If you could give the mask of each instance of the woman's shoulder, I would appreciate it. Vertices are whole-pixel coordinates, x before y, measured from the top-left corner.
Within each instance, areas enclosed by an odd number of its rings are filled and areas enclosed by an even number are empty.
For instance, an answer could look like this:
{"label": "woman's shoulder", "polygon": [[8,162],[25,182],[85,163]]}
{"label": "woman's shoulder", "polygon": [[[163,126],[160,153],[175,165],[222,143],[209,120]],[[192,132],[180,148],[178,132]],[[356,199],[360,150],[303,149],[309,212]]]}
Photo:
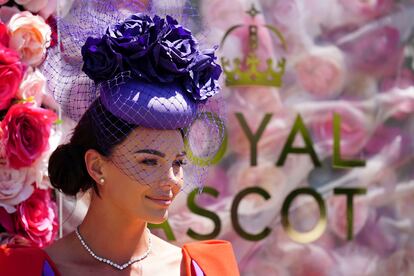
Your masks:
{"label": "woman's shoulder", "polygon": [[0,245],[0,264],[1,270],[4,275],[42,275],[46,267],[51,269],[56,272],[53,263],[45,251],[41,249],[36,247],[32,247],[13,245]]}
{"label": "woman's shoulder", "polygon": [[[193,261],[199,266],[205,275],[226,275],[233,276],[240,275],[239,272],[237,263],[231,243],[229,241],[221,240],[207,240],[203,241],[190,242],[183,245],[182,250],[184,262],[187,271],[192,271]],[[191,275],[198,275],[194,271]]]}

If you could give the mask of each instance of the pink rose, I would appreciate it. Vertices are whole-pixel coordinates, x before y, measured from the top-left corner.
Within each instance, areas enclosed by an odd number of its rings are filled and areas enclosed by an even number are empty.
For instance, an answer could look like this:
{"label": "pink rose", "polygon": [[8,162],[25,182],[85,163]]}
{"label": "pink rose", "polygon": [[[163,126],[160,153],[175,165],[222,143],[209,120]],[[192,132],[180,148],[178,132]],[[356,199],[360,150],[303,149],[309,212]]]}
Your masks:
{"label": "pink rose", "polygon": [[32,66],[38,66],[43,60],[48,46],[49,48],[51,37],[51,27],[46,23],[42,17],[34,15],[26,11],[17,14],[12,17],[8,25],[11,37],[10,42],[10,47],[16,50],[20,54],[22,61]]}
{"label": "pink rose", "polygon": [[344,6],[345,9],[354,15],[361,16],[365,18],[369,19],[385,14],[393,8],[395,0],[368,0],[370,1],[364,0],[339,0],[340,4]]}
{"label": "pink rose", "polygon": [[356,275],[379,275],[375,273],[378,266],[381,262],[381,260],[376,252],[364,246],[360,245],[356,243],[347,243],[346,245],[339,248],[335,250],[334,254],[336,261],[336,263],[330,275],[355,275],[356,270],[359,273]]}
{"label": "pink rose", "polygon": [[2,23],[0,19],[0,44],[2,44],[7,47],[8,47],[10,37],[9,39],[9,36],[7,26]]}
{"label": "pink rose", "polygon": [[335,260],[331,254],[327,251],[320,247],[310,244],[311,245],[303,246],[303,250],[298,250],[298,252],[291,252],[291,254],[295,254],[296,259],[295,263],[291,264],[290,270],[292,275],[299,276],[325,276],[332,275],[332,270],[335,266]]}
{"label": "pink rose", "polygon": [[259,196],[246,197],[240,207],[239,212],[245,214],[258,212],[258,209],[263,209],[270,206],[275,210],[281,207],[287,188],[287,178],[284,172],[278,167],[274,166],[274,161],[270,162],[265,160],[258,159],[258,166],[250,166],[250,161],[239,162],[232,166],[228,173],[230,179],[229,184],[230,191],[234,194],[241,190],[252,186],[256,186],[264,189],[271,195],[271,199],[265,200]]}
{"label": "pink rose", "polygon": [[6,4],[9,0],[0,0],[0,5]]}
{"label": "pink rose", "polygon": [[5,47],[0,43],[0,110],[8,108],[12,100],[15,96],[18,88],[22,79],[23,71],[22,73],[23,68],[18,56],[16,52],[10,49]]}
{"label": "pink rose", "polygon": [[17,170],[10,168],[7,166],[0,166],[0,206],[5,208],[7,212],[11,213],[15,211],[15,206],[25,200],[34,192],[34,188],[31,184],[35,182],[36,176],[36,171],[32,168],[22,168]]}
{"label": "pink rose", "polygon": [[58,228],[57,213],[56,204],[51,199],[50,190],[46,190],[36,189],[32,196],[17,207],[17,229],[25,236],[35,243],[38,247],[43,247],[51,243],[56,236]]}
{"label": "pink rose", "polygon": [[20,12],[20,10],[15,6],[11,7],[7,6],[1,6],[0,9],[0,20],[5,23],[7,24],[10,20],[12,16]]}
{"label": "pink rose", "polygon": [[47,19],[50,15],[56,11],[57,5],[57,0],[16,0],[15,2],[18,4],[23,6],[25,10],[29,11],[33,13],[37,13],[45,19]]}
{"label": "pink rose", "polygon": [[15,4],[16,3],[23,6],[25,10],[27,10],[34,13],[37,13],[48,5],[48,0],[15,0]]}
{"label": "pink rose", "polygon": [[[383,79],[380,84],[380,91],[390,93],[393,88],[406,89],[411,88],[409,87],[414,87],[414,72],[407,68],[403,68],[397,75],[386,78]],[[396,119],[403,119],[412,114],[414,107],[414,101],[404,101],[399,104],[400,106],[399,110],[392,116]]]}
{"label": "pink rose", "polygon": [[46,92],[46,79],[43,75],[38,69],[34,69],[30,67],[25,76],[16,94],[17,98],[26,100],[32,97],[34,101],[37,106],[41,106],[42,102],[43,96]]}
{"label": "pink rose", "polygon": [[345,65],[343,53],[337,48],[332,46],[330,47],[317,48],[299,58],[295,65],[296,74],[299,82],[305,91],[318,98],[334,98],[342,91],[345,80]]}
{"label": "pink rose", "polygon": [[352,41],[348,42],[343,45],[343,49],[348,52],[352,63],[356,68],[370,74],[383,75],[387,75],[392,74],[396,71],[402,60],[403,52],[403,48],[400,44],[400,34],[398,30],[387,26],[382,28],[371,31],[364,35],[359,37]]}
{"label": "pink rose", "polygon": [[25,104],[15,104],[9,109],[1,125],[4,133],[4,137],[5,151],[9,164],[13,168],[18,169],[22,167],[29,166],[39,158],[48,147],[48,141],[52,124],[57,118],[55,113],[46,109],[36,107],[31,104],[27,103]]}
{"label": "pink rose", "polygon": [[[348,227],[347,216],[347,201],[345,196],[334,196],[328,200],[328,205],[329,217],[328,222],[332,231],[339,237],[344,240],[348,239],[347,238],[347,231]],[[369,212],[368,204],[354,197],[353,210],[353,237],[355,237],[362,229],[367,221]]]}
{"label": "pink rose", "polygon": [[57,9],[57,0],[48,0],[47,5],[39,11],[39,15],[43,17],[44,19],[48,19]]}
{"label": "pink rose", "polygon": [[392,254],[388,256],[378,265],[375,275],[383,276],[388,275],[414,275],[414,250],[411,248],[407,248],[406,246],[402,246],[399,250],[396,251]]}
{"label": "pink rose", "polygon": [[[314,142],[323,149],[331,154],[333,153],[333,123],[334,113],[339,114],[341,118],[340,129],[340,148],[342,157],[350,157],[359,153],[364,146],[368,139],[370,134],[370,129],[365,115],[361,111],[356,108],[343,106],[337,106],[336,110],[334,106],[326,109],[321,107],[319,111],[315,112],[314,117],[310,123],[313,135],[315,136]],[[302,115],[306,120],[306,113]]]}
{"label": "pink rose", "polygon": [[392,88],[396,88],[405,89],[414,86],[414,72],[407,68],[402,68],[400,72],[398,72],[399,74],[389,77],[383,79],[380,84],[380,91],[383,92],[391,90]]}

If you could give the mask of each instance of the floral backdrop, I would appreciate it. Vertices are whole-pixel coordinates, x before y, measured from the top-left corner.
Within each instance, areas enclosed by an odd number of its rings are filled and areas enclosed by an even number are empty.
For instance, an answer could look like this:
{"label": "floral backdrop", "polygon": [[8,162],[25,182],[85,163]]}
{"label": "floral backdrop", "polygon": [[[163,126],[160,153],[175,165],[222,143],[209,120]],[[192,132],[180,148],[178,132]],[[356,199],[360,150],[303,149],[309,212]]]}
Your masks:
{"label": "floral backdrop", "polygon": [[[230,27],[238,25],[258,25],[258,44],[256,52],[261,63],[258,70],[265,70],[267,57],[278,61],[283,57],[287,60],[281,87],[255,86],[226,86],[224,74],[222,83],[227,109],[227,128],[229,140],[226,155],[212,170],[206,185],[220,191],[218,196],[206,193],[197,196],[196,204],[218,215],[221,222],[220,233],[215,237],[232,241],[242,275],[414,275],[414,218],[409,210],[413,207],[414,191],[413,159],[414,141],[414,78],[413,1],[308,0],[216,1],[198,1],[203,23],[208,26],[207,43],[218,43],[227,35],[224,44],[220,45],[221,55],[229,60],[238,59],[245,62],[249,52],[249,28],[238,28],[228,34]],[[304,243],[293,240],[282,225],[281,209],[289,193],[301,187],[311,187],[323,197],[327,212],[327,227],[318,239]],[[182,195],[181,202],[176,202],[176,210],[170,212],[169,223],[179,244],[193,240],[189,235],[188,228],[200,234],[212,233],[216,224],[211,217],[188,211],[187,195]],[[309,154],[289,154],[283,166],[275,166],[299,113],[302,118],[322,166],[316,168]],[[289,221],[298,232],[312,231],[320,216],[320,211],[314,199],[303,195],[296,197],[290,207]],[[272,231],[265,237],[256,241],[249,240],[238,233],[232,220],[232,208],[236,194],[247,187],[260,187],[269,193],[270,199],[256,193],[245,196],[238,207],[237,214],[239,223],[246,232],[257,235],[267,227]],[[340,169],[333,166],[333,113],[340,115],[340,146],[342,155],[365,161],[365,166]],[[352,240],[347,240],[346,197],[333,194],[334,188],[352,188],[366,188],[366,194],[354,196],[353,235]],[[257,166],[251,166],[251,145],[235,113],[241,113],[253,134],[257,132],[267,113],[272,114],[257,144]],[[265,25],[275,26],[283,36],[287,46],[284,50],[279,40]],[[253,18],[248,12],[253,4],[259,13]],[[303,139],[298,134],[293,145],[303,146]],[[159,235],[167,237],[163,228]]]}
{"label": "floral backdrop", "polygon": [[47,94],[46,85],[47,80],[39,68],[46,57],[48,48],[56,45],[55,34],[51,27],[52,14],[56,9],[56,1],[0,1],[0,163],[0,243],[16,243],[43,247],[54,241],[58,231],[58,217],[56,205],[53,199],[53,192],[47,178],[47,166],[48,158],[61,139],[62,133],[59,123],[59,107],[51,96]]}
{"label": "floral backdrop", "polygon": [[[414,142],[414,0],[239,0],[219,1],[215,0],[171,1],[160,0],[151,2],[157,6],[169,4],[193,7],[201,15],[193,19],[195,31],[205,27],[199,34],[201,42],[210,45],[219,44],[220,56],[232,62],[234,74],[234,59],[239,58],[241,71],[249,70],[252,36],[248,26],[257,26],[255,50],[258,61],[255,65],[259,76],[266,70],[266,60],[285,61],[281,84],[274,86],[253,84],[242,86],[229,86],[226,80],[229,76],[224,73],[221,80],[222,94],[226,109],[227,140],[224,155],[211,169],[202,194],[180,193],[169,212],[168,224],[153,227],[152,232],[179,245],[203,238],[225,239],[232,242],[242,275],[414,275],[414,218],[411,211],[414,200],[413,162]],[[57,236],[58,216],[56,205],[60,202],[63,214],[60,223],[64,234],[74,229],[87,211],[87,196],[76,199],[56,197],[50,190],[46,174],[47,158],[74,123],[60,115],[59,108],[47,94],[44,78],[39,68],[56,40],[53,11],[58,7],[64,14],[70,7],[71,1],[0,1],[0,112],[1,118],[0,139],[0,209],[1,241],[46,246]],[[295,241],[284,226],[281,212],[289,194],[300,188],[311,188],[320,195],[326,208],[326,227],[315,240],[304,242]],[[290,223],[297,232],[310,232],[320,220],[321,210],[313,197],[301,195],[292,200],[288,215]],[[310,154],[288,154],[282,166],[277,164],[299,115],[320,165],[316,166]],[[335,114],[340,116],[340,152],[344,159],[364,160],[364,166],[341,168],[335,167]],[[352,239],[348,238],[346,196],[333,193],[336,188],[365,188],[365,193],[353,197]],[[256,165],[252,164],[252,149],[243,122],[254,135],[264,126],[257,142]],[[298,133],[293,142],[294,147],[303,147],[307,142]],[[253,236],[267,229],[263,236],[255,240],[241,233],[240,228]],[[234,206],[241,191],[256,191],[241,198],[235,211]]]}

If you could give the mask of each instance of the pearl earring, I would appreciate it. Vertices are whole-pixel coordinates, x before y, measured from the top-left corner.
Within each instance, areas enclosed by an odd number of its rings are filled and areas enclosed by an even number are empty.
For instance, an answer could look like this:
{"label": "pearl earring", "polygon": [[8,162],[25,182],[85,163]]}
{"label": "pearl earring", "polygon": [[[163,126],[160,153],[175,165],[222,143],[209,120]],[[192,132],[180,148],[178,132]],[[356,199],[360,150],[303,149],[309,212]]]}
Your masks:
{"label": "pearl earring", "polygon": [[104,184],[105,180],[102,176],[99,180],[100,184]]}

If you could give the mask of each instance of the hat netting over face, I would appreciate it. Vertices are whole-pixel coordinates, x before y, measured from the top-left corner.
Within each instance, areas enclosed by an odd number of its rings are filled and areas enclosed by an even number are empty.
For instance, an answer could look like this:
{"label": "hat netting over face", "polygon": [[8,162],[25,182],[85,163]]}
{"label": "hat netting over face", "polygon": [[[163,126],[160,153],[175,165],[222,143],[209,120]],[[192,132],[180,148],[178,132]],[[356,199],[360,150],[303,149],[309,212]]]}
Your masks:
{"label": "hat netting over face", "polygon": [[[172,172],[178,168],[183,170],[184,182],[183,190],[188,191],[196,187],[202,187],[207,167],[217,161],[224,152],[226,134],[222,117],[223,109],[222,103],[215,94],[219,91],[218,79],[221,73],[221,68],[216,62],[215,49],[201,49],[199,40],[184,25],[194,25],[198,19],[196,10],[184,1],[163,1],[163,7],[141,1],[74,1],[70,10],[58,15],[57,25],[58,31],[58,46],[51,50],[47,59],[42,68],[48,79],[49,90],[60,104],[65,115],[77,121],[86,111],[92,122],[91,135],[96,135],[101,151],[119,168],[134,181],[154,186],[163,176],[155,177],[155,170],[145,170],[138,164],[136,152],[140,150],[165,151],[175,149],[179,157],[172,159],[168,156],[153,155],[149,165],[153,168],[168,161]],[[170,139],[160,131],[158,138],[139,137],[127,138],[135,127],[160,130],[177,130],[183,138],[181,149],[175,138]],[[137,131],[138,135],[145,135],[145,131]],[[186,154],[185,161],[182,154],[183,150]]]}

